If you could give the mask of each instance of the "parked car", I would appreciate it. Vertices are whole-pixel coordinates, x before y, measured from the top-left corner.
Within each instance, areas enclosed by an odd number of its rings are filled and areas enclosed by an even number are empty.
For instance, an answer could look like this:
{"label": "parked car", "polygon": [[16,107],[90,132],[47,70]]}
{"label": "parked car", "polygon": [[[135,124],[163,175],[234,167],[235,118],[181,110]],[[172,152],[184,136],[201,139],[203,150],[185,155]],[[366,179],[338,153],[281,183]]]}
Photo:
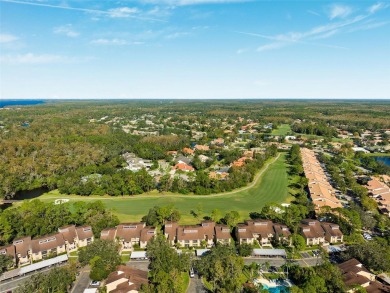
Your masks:
{"label": "parked car", "polygon": [[91,281],[90,285],[93,286],[99,286],[100,284],[100,282],[98,281]]}
{"label": "parked car", "polygon": [[195,277],[194,269],[192,267],[190,270],[190,277],[193,278]]}

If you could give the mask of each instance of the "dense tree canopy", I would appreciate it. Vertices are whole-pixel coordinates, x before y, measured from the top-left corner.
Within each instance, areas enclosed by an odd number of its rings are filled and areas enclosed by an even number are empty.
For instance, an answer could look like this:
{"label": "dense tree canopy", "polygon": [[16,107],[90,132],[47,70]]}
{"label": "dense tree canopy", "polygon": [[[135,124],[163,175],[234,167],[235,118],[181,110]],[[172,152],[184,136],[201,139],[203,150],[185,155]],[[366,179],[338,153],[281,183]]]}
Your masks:
{"label": "dense tree canopy", "polygon": [[0,243],[6,244],[11,242],[18,237],[27,236],[35,237],[57,232],[59,227],[70,224],[81,225],[91,225],[95,236],[98,237],[103,229],[117,225],[119,222],[118,218],[110,211],[106,209],[101,201],[68,203],[57,205],[53,203],[46,203],[36,199],[31,201],[24,201],[20,206],[6,209],[0,212]]}
{"label": "dense tree canopy", "polygon": [[121,258],[119,252],[119,246],[116,242],[112,241],[96,239],[93,243],[89,245],[84,249],[79,251],[79,262],[84,266],[89,264],[91,266],[90,279],[99,281],[105,279],[111,272],[115,271],[117,267],[121,262]]}

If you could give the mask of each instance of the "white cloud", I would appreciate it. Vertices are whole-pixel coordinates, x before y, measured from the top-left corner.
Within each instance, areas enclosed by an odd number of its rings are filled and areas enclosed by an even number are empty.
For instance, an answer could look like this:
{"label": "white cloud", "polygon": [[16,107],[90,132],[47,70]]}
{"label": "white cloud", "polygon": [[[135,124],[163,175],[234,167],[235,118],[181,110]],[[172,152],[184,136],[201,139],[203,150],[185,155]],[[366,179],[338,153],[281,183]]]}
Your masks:
{"label": "white cloud", "polygon": [[349,16],[352,12],[352,8],[345,5],[335,4],[330,7],[329,16],[329,18],[332,20],[336,18],[345,18]]}
{"label": "white cloud", "polygon": [[66,62],[70,60],[68,57],[59,55],[44,54],[38,55],[31,53],[26,53],[28,54],[10,55],[0,56],[0,62],[2,63],[13,64],[38,64],[59,63]]}
{"label": "white cloud", "polygon": [[313,10],[307,10],[308,13],[316,16],[321,16],[319,13]]}
{"label": "white cloud", "polygon": [[187,32],[178,32],[170,34],[165,37],[167,39],[175,39],[189,35],[189,33]]}
{"label": "white cloud", "polygon": [[266,51],[279,49],[284,47],[288,44],[279,42],[274,42],[269,44],[263,45],[257,48],[258,53],[259,52],[263,52]]}
{"label": "white cloud", "polygon": [[114,38],[115,39],[96,39],[91,41],[92,44],[103,45],[125,45],[129,43],[126,40]]}
{"label": "white cloud", "polygon": [[53,32],[56,34],[60,34],[65,35],[72,38],[78,37],[80,34],[80,33],[73,30],[71,24],[67,24],[67,25],[57,27],[53,29]]}
{"label": "white cloud", "polygon": [[137,8],[122,7],[108,10],[109,11],[103,10],[91,9],[71,7],[72,6],[59,5],[55,5],[43,3],[31,2],[27,2],[15,0],[0,0],[0,2],[8,2],[21,5],[35,6],[46,7],[55,9],[59,9],[75,11],[81,11],[87,13],[102,15],[107,15],[114,18],[118,18],[131,17],[135,19],[150,21],[166,22],[167,21],[148,17],[143,17],[134,15],[139,12]]}
{"label": "white cloud", "polygon": [[141,2],[148,3],[161,4],[165,4],[177,6],[202,5],[200,4],[218,4],[242,2],[249,2],[252,0],[141,0]]}
{"label": "white cloud", "polygon": [[126,18],[134,15],[135,14],[139,13],[139,11],[137,8],[121,7],[120,8],[116,8],[110,9],[108,11],[110,17],[117,18]]}
{"label": "white cloud", "polygon": [[385,9],[389,7],[390,5],[388,4],[383,3],[379,2],[369,7],[368,10],[369,13],[373,14],[383,9]]}
{"label": "white cloud", "polygon": [[15,41],[19,39],[19,38],[13,35],[9,34],[0,34],[0,43],[10,43]]}

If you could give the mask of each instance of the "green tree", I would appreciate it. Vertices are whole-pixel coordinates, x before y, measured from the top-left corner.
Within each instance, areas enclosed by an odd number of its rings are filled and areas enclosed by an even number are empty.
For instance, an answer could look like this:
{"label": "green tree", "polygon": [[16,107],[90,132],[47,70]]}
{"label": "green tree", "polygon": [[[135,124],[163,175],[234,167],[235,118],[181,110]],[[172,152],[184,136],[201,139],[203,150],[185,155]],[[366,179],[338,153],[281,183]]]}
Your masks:
{"label": "green tree", "polygon": [[197,267],[200,274],[205,277],[207,281],[212,287],[212,292],[222,292],[226,293],[241,292],[245,278],[243,278],[242,273],[244,263],[242,258],[236,255],[234,246],[221,245],[217,245],[210,250],[209,253],[202,257],[197,264]]}
{"label": "green tree", "polygon": [[302,236],[298,234],[294,234],[290,237],[292,237],[292,243],[295,247],[298,250],[296,251],[301,251],[305,249],[306,247],[306,242],[303,236]]}
{"label": "green tree", "polygon": [[2,254],[0,254],[0,275],[5,272],[8,268],[12,266],[13,262],[13,258],[9,256]]}
{"label": "green tree", "polygon": [[231,211],[227,213],[223,219],[223,222],[227,225],[232,228],[236,226],[240,218],[239,213],[236,211]]}
{"label": "green tree", "polygon": [[185,292],[186,289],[183,285],[183,280],[181,276],[182,272],[188,272],[190,268],[190,257],[187,253],[178,254],[175,249],[173,249],[163,235],[159,235],[153,238],[148,244],[147,249],[147,255],[150,260],[149,269],[150,267],[149,278],[151,283],[144,288],[145,292],[157,292],[168,293],[172,292],[177,293]]}
{"label": "green tree", "polygon": [[76,276],[75,277],[76,270],[74,266],[68,266],[64,267],[57,267],[52,269],[47,273],[40,273],[33,275],[28,279],[20,286],[15,290],[15,293],[32,293],[30,292],[39,293],[56,292],[60,293],[64,293],[69,292],[74,281]]}
{"label": "green tree", "polygon": [[253,246],[250,244],[244,243],[237,246],[238,254],[243,257],[246,257],[251,255],[253,250]]}
{"label": "green tree", "polygon": [[84,266],[90,263],[91,267],[91,271],[90,275],[91,279],[99,281],[106,278],[111,272],[115,271],[117,267],[121,262],[121,258],[119,254],[119,248],[118,244],[112,241],[98,239],[84,249],[79,251],[79,262]]}

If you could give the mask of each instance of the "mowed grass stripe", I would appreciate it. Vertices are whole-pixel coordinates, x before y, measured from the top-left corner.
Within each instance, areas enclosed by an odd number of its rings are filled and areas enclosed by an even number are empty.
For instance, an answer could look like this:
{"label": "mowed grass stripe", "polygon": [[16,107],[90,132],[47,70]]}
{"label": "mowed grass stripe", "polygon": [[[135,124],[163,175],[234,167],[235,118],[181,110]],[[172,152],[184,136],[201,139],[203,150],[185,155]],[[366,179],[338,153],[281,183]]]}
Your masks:
{"label": "mowed grass stripe", "polygon": [[[282,203],[290,200],[288,193],[288,187],[287,166],[285,162],[285,155],[283,152],[274,162],[270,163],[268,167],[253,187],[222,195],[210,196],[195,196],[191,195],[185,196],[169,195],[153,196],[117,197],[104,198],[103,202],[107,208],[113,209],[115,213],[121,221],[140,221],[142,217],[147,213],[149,209],[155,206],[160,206],[172,204],[179,209],[182,215],[181,223],[185,224],[194,223],[198,221],[189,213],[201,205],[204,213],[203,216],[210,215],[213,209],[217,208],[224,214],[232,210],[238,211],[242,219],[248,218],[250,212],[260,211],[265,204],[270,203]],[[91,197],[87,197],[59,195],[57,198],[68,198],[72,201],[76,201],[91,200]],[[47,201],[52,201],[53,198],[50,193],[41,197],[41,199]],[[99,199],[99,197],[93,197],[93,199]]]}

